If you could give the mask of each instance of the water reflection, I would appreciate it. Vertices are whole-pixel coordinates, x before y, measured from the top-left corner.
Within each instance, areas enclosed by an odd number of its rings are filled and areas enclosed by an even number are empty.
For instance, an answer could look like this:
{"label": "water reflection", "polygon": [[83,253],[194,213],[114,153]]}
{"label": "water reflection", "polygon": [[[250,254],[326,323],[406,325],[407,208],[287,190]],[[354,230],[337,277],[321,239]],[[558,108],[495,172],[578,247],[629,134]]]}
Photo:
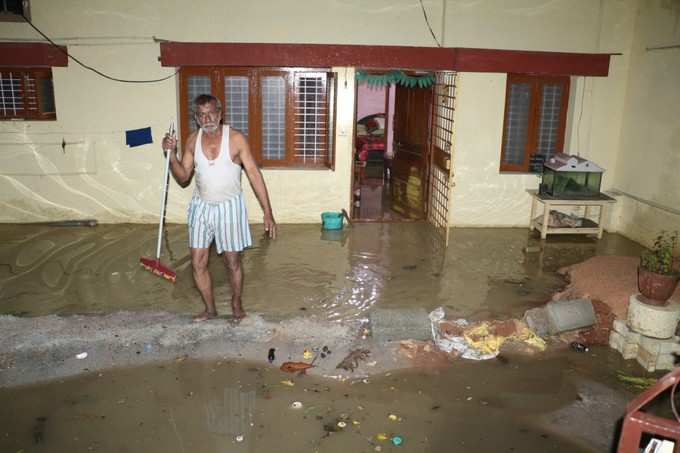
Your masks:
{"label": "water reflection", "polygon": [[[525,246],[535,240],[523,229],[453,229],[449,250],[445,250],[425,223],[389,223],[384,224],[356,224],[335,232],[322,232],[318,225],[283,225],[281,236],[273,241],[258,236],[261,225],[252,226],[256,244],[244,253],[244,303],[247,310],[277,317],[294,316],[303,312],[339,321],[365,317],[371,307],[391,308],[420,306],[430,309],[443,304],[463,317],[483,313],[495,316],[514,316],[533,305],[544,302],[563,281],[555,272],[559,267],[581,261],[599,253],[638,254],[639,246],[617,235],[606,235],[600,242],[593,239],[552,239],[546,242],[539,253],[524,253]],[[100,225],[96,227],[59,228],[42,225],[0,225],[0,312],[27,315],[109,312],[124,310],[162,310],[174,312],[192,312],[201,309],[200,297],[194,287],[184,225],[168,225],[163,260],[179,277],[174,285],[141,269],[138,257],[154,255],[156,240],[155,225]],[[213,253],[210,264],[218,310],[228,314],[230,290],[226,271],[220,258]]]}

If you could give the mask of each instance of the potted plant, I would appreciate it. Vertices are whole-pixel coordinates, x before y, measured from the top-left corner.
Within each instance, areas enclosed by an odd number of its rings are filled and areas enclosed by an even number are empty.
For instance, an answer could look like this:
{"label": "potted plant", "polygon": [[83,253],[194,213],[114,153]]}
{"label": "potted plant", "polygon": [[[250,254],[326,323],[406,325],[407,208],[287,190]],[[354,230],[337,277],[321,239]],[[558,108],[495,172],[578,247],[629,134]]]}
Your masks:
{"label": "potted plant", "polygon": [[638,268],[638,287],[641,294],[648,299],[644,302],[656,305],[664,305],[672,295],[680,279],[680,275],[675,266],[673,253],[678,241],[678,232],[668,233],[663,231],[656,238],[652,248],[643,252],[641,256],[640,264]]}

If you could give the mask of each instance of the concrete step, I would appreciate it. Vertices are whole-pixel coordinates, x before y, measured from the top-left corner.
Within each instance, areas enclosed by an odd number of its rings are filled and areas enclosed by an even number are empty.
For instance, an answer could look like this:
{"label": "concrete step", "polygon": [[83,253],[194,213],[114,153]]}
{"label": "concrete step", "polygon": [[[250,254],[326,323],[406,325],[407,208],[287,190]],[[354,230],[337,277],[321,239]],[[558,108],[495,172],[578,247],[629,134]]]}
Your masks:
{"label": "concrete step", "polygon": [[431,324],[427,311],[423,308],[399,308],[397,309],[374,309],[370,312],[369,317],[371,328],[373,338],[379,341],[402,340],[406,339],[423,340],[427,340],[432,338]]}

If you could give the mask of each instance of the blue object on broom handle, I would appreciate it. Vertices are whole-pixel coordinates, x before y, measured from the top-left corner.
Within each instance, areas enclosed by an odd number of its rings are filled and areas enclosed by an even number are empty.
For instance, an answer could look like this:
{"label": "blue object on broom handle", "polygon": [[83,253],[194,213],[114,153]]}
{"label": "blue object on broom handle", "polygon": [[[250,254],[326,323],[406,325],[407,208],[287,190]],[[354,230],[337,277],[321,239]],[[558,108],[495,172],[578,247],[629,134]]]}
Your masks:
{"label": "blue object on broom handle", "polygon": [[[159,226],[157,247],[156,254],[156,259],[159,260],[160,258],[162,239],[162,230],[164,223],[165,208],[167,195],[168,185],[168,180],[170,160],[170,154],[173,150],[164,150],[166,153],[166,159],[164,177],[164,183],[163,194],[161,198],[160,217]],[[168,133],[169,135],[174,136],[175,134],[175,127],[173,122],[170,126]]]}

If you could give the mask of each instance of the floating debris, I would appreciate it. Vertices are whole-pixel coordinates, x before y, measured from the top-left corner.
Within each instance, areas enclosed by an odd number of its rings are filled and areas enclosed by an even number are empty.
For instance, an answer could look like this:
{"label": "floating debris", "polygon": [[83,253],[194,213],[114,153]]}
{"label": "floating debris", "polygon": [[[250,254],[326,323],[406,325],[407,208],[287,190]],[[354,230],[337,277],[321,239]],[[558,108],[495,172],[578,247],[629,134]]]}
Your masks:
{"label": "floating debris", "polygon": [[323,428],[326,433],[326,434],[333,433],[340,431],[340,428],[334,423],[327,423],[323,425]]}
{"label": "floating debris", "polygon": [[350,352],[336,367],[338,369],[343,369],[352,372],[359,366],[359,361],[363,361],[367,359],[370,353],[369,349],[355,349]]}
{"label": "floating debris", "polygon": [[539,337],[524,323],[517,320],[495,321],[484,321],[476,323],[471,323],[464,319],[449,321],[444,319],[445,315],[443,307],[438,307],[429,314],[434,341],[439,350],[449,353],[453,352],[465,359],[485,360],[497,357],[504,342],[511,340],[521,342],[536,350],[543,351],[546,347],[545,341]]}
{"label": "floating debris", "polygon": [[304,406],[303,405],[300,401],[293,401],[295,402],[291,403],[291,408],[296,409],[300,409]]}
{"label": "floating debris", "polygon": [[268,352],[268,361],[269,363],[273,363],[275,360],[275,348],[270,348]]}
{"label": "floating debris", "polygon": [[571,342],[570,345],[571,349],[577,352],[588,352],[589,350],[588,346],[582,343],[576,342]]}
{"label": "floating debris", "polygon": [[285,372],[292,373],[296,373],[305,374],[306,370],[310,368],[314,367],[314,365],[310,363],[300,362],[285,362],[281,365],[280,369]]}
{"label": "floating debris", "polygon": [[641,391],[645,390],[652,385],[657,382],[657,379],[653,378],[638,377],[626,374],[621,372],[617,372],[617,378],[624,384],[632,389],[636,391]]}
{"label": "floating debris", "polygon": [[295,384],[293,381],[289,380],[284,380],[280,381],[281,384],[292,387],[296,385]]}

